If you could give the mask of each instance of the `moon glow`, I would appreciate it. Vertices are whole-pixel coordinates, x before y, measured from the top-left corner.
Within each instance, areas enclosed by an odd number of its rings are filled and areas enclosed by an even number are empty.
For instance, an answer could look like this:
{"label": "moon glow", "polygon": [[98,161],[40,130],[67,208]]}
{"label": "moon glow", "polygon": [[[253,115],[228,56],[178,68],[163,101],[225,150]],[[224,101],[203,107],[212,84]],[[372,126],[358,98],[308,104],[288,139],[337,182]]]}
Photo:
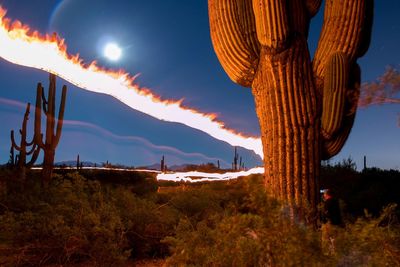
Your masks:
{"label": "moon glow", "polygon": [[105,46],[104,51],[104,56],[108,59],[112,61],[116,61],[119,60],[122,54],[122,51],[120,47],[115,43],[109,43]]}

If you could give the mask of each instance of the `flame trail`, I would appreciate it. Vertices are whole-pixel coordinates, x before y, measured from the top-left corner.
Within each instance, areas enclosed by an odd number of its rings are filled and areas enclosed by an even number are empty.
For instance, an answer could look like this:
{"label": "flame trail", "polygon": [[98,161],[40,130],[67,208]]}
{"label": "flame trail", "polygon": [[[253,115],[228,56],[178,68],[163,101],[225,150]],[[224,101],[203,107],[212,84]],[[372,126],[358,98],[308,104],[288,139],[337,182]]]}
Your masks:
{"label": "flame trail", "polygon": [[132,108],[156,118],[165,121],[181,123],[204,132],[215,138],[226,142],[233,146],[240,146],[252,150],[263,158],[261,139],[254,137],[248,137],[229,129],[225,128],[223,123],[216,120],[216,115],[203,113],[182,105],[182,101],[164,100],[149,91],[134,84],[134,77],[123,71],[115,71],[107,70],[97,66],[95,61],[85,65],[79,55],[69,55],[63,39],[59,39],[56,35],[42,35],[36,31],[31,31],[28,25],[24,25],[19,21],[11,22],[6,16],[6,10],[0,6],[0,57],[15,64],[43,70],[54,74],[83,89],[93,92],[106,94],[112,96]]}
{"label": "flame trail", "polygon": [[[156,179],[159,181],[187,182],[194,183],[204,182],[225,181],[240,178],[238,177],[247,176],[253,174],[264,174],[264,167],[258,167],[251,169],[247,171],[233,172],[227,172],[222,174],[216,173],[207,173],[194,171],[188,172],[166,173],[162,173],[156,170],[140,169],[109,168],[107,167],[82,167],[82,169],[87,170],[112,170],[116,171],[137,172],[144,172],[157,173]],[[76,167],[56,167],[53,169],[66,169],[75,170]],[[42,170],[42,167],[32,167],[33,170]]]}
{"label": "flame trail", "polygon": [[229,172],[221,174],[217,173],[207,173],[194,171],[190,172],[165,173],[159,173],[157,176],[157,180],[160,181],[189,182],[192,183],[202,182],[223,181],[235,179],[242,176],[247,176],[253,174],[264,174],[264,167],[257,167],[247,171],[233,172]]}

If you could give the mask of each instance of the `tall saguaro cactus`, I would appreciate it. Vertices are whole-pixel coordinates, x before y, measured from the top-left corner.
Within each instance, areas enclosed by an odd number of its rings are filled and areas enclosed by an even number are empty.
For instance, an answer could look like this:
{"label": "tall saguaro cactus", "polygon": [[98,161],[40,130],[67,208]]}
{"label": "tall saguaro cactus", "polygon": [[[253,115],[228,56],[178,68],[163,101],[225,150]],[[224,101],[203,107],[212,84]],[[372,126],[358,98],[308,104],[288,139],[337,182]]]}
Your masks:
{"label": "tall saguaro cactus", "polygon": [[373,0],[325,0],[324,21],[317,50],[312,61],[310,57],[307,42],[310,20],[319,10],[322,0],[208,0],[211,37],[215,51],[221,64],[228,75],[235,82],[246,87],[251,87],[260,124],[263,147],[265,171],[265,185],[276,197],[286,200],[297,206],[303,206],[303,201],[307,200],[314,208],[318,201],[318,177],[321,159],[327,159],[338,153],[344,144],[351,130],[356,111],[360,84],[360,69],[356,62],[358,58],[365,54],[369,46],[373,13]]}
{"label": "tall saguaro cactus", "polygon": [[[26,168],[31,168],[37,159],[40,151],[40,149],[34,141],[34,139],[30,142],[27,141],[27,123],[29,119],[30,107],[30,103],[28,103],[26,109],[23,120],[22,127],[19,131],[21,137],[19,146],[15,141],[14,132],[12,129],[10,134],[11,140],[11,149],[10,151],[12,159],[14,156],[14,149],[19,152],[15,161],[13,160],[17,168],[20,178],[24,180],[26,175]],[[31,156],[31,158],[27,163],[27,156]]]}
{"label": "tall saguaro cactus", "polygon": [[[54,74],[50,74],[49,81],[49,88],[47,101],[45,97],[42,85],[39,83],[37,87],[35,121],[35,142],[44,152],[44,157],[42,175],[43,183],[44,187],[48,185],[51,179],[53,168],[55,154],[55,150],[59,142],[61,136],[65,106],[67,87],[64,85],[62,89],[62,94],[57,123],[55,117],[56,80],[56,76]],[[46,125],[45,140],[43,140],[43,135],[41,132],[41,108],[46,116]]]}

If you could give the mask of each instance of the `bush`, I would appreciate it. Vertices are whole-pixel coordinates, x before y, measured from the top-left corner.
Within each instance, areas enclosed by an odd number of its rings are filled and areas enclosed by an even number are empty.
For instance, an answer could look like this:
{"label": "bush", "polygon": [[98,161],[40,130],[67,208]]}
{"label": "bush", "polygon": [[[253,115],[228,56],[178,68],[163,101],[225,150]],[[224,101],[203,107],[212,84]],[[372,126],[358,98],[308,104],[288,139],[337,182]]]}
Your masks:
{"label": "bush", "polygon": [[[38,265],[48,263],[55,263],[59,264],[72,263],[90,260],[93,264],[119,262],[126,259],[129,254],[125,232],[126,227],[115,208],[112,196],[96,181],[85,181],[79,174],[68,174],[64,180],[59,176],[55,177],[51,186],[44,192],[37,186],[32,187],[17,194],[13,193],[9,198],[5,198],[2,202],[18,209],[8,211],[0,216],[1,243],[8,244],[8,248],[12,255],[8,257],[17,265]],[[12,205],[18,198],[22,200],[19,205]]]}
{"label": "bush", "polygon": [[[267,196],[264,188],[262,175],[254,175],[227,182],[206,183],[193,185],[184,184],[162,193],[155,193],[156,184],[142,176],[135,175],[124,177],[120,172],[117,176],[120,183],[111,183],[112,179],[103,173],[99,182],[93,172],[86,178],[80,173],[67,172],[55,175],[48,189],[41,189],[38,172],[27,173],[29,178],[25,185],[13,180],[12,173],[0,171],[1,188],[0,193],[0,266],[33,266],[51,264],[57,265],[80,264],[95,266],[121,266],[129,259],[150,258],[167,258],[165,264],[175,266],[359,266],[400,266],[400,228],[397,219],[395,206],[388,206],[380,216],[365,215],[349,222],[336,238],[335,254],[330,255],[321,249],[320,231],[291,219],[291,208]],[[348,174],[357,176],[352,169]],[[135,185],[140,186],[132,190]]]}
{"label": "bush", "polygon": [[320,251],[319,244],[319,238],[315,231],[303,225],[294,225],[288,220],[285,209],[274,200],[269,199],[259,183],[259,177],[250,177],[249,179],[238,183],[232,187],[230,193],[237,196],[235,189],[240,185],[245,194],[240,197],[240,202],[235,201],[223,212],[216,213],[195,223],[186,218],[181,218],[175,235],[162,240],[172,247],[172,256],[167,260],[167,264],[174,266],[267,266],[317,266],[324,257]]}

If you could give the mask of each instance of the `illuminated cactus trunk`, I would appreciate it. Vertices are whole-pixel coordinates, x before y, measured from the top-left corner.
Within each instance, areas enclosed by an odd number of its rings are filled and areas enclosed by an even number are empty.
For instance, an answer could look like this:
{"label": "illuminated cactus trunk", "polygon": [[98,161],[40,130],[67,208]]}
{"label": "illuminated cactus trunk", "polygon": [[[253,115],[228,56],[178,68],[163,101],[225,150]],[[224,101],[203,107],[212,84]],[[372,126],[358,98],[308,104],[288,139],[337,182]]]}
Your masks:
{"label": "illuminated cactus trunk", "polygon": [[[39,83],[37,87],[35,122],[35,142],[44,152],[44,156],[42,174],[42,183],[44,187],[47,187],[51,179],[53,169],[55,154],[55,150],[59,142],[61,135],[65,106],[67,87],[64,85],[62,89],[62,94],[58,117],[57,126],[56,128],[55,109],[56,83],[56,76],[50,73],[48,97],[46,101],[42,85]],[[43,135],[41,132],[41,112],[42,106],[45,116],[46,114],[46,127],[45,140],[43,140]]]}
{"label": "illuminated cactus trunk", "polygon": [[310,58],[307,42],[309,22],[319,9],[322,0],[209,0],[210,31],[214,48],[220,62],[229,77],[235,82],[246,87],[252,87],[257,115],[259,119],[263,146],[266,188],[276,197],[286,200],[294,206],[303,207],[309,204],[315,210],[318,200],[318,177],[321,159],[327,159],[338,153],[344,144],[350,132],[355,116],[359,92],[360,72],[356,60],[366,52],[369,46],[372,23],[373,0],[344,0],[326,1],[323,28],[314,59]]}

